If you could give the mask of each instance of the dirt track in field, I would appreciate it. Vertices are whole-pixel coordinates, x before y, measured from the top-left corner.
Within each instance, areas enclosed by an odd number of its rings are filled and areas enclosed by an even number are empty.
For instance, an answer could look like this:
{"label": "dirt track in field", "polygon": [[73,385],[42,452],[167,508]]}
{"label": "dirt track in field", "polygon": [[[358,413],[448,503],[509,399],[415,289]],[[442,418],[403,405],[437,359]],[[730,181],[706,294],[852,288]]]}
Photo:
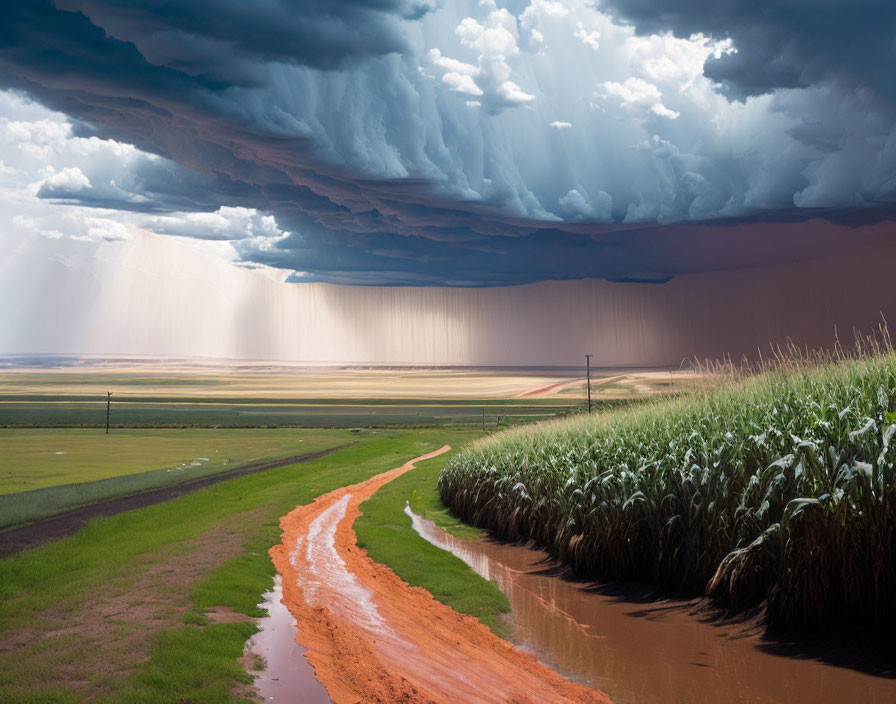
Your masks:
{"label": "dirt track in field", "polygon": [[98,517],[109,516],[163,502],[223,481],[287,465],[305,462],[320,458],[350,445],[346,444],[336,447],[269,462],[247,465],[216,474],[145,492],[111,499],[81,507],[0,533],[0,558],[28,550],[78,532],[91,520]]}
{"label": "dirt track in field", "polygon": [[413,468],[414,464],[451,450],[446,446],[366,481],[331,492],[281,518],[283,542],[269,551],[283,579],[283,600],[298,622],[298,641],[309,649],[306,656],[335,704],[375,703],[399,704],[608,704],[609,699],[602,693],[582,685],[572,683],[497,636],[473,617],[461,615],[439,602],[422,588],[410,587],[386,567],[371,560],[357,544],[353,524],[360,512],[358,506],[385,484]]}

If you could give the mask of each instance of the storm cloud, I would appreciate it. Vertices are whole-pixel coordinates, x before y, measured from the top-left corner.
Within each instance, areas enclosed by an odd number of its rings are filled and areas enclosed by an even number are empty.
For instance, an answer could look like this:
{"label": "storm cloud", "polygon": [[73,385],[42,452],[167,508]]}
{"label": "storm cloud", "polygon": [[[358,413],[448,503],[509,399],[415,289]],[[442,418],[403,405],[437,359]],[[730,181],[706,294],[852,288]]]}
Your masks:
{"label": "storm cloud", "polygon": [[[284,269],[291,281],[476,286],[591,277],[622,281],[666,281],[679,274],[794,261],[859,245],[869,238],[855,226],[890,220],[896,201],[896,114],[891,71],[896,35],[896,10],[882,2],[836,3],[776,2],[763,14],[740,2],[566,2],[453,3],[268,0],[260,3],[91,0],[11,0],[0,11],[0,84],[64,115],[70,139],[92,138],[134,146],[126,170],[100,158],[57,162],[33,191],[45,203],[144,214],[136,225],[160,234],[228,241],[239,260]],[[24,125],[19,145],[41,139]]]}
{"label": "storm cloud", "polygon": [[632,22],[641,34],[671,31],[678,36],[687,37],[697,33],[731,38],[738,51],[707,58],[705,73],[727,92],[740,98],[767,93],[780,88],[806,87],[825,81],[838,80],[854,87],[872,87],[891,100],[896,96],[896,77],[891,69],[896,56],[896,5],[886,0],[768,0],[760,5],[744,0],[679,0],[670,3],[657,0],[604,0],[603,5],[616,15]]}

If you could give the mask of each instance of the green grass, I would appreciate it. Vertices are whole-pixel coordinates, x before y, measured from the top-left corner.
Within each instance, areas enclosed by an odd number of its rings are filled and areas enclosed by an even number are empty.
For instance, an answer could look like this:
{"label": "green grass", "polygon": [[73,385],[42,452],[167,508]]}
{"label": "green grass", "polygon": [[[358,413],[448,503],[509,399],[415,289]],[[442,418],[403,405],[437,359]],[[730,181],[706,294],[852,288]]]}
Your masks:
{"label": "green grass", "polygon": [[461,518],[511,539],[531,538],[583,574],[614,578],[646,578],[666,586],[704,591],[734,611],[764,601],[768,618],[779,625],[801,628],[884,623],[896,619],[896,356],[892,353],[855,360],[770,372],[679,397],[650,401],[610,414],[575,418],[493,435],[453,458],[439,477],[440,495]]}
{"label": "green grass", "polygon": [[[278,468],[221,483],[165,503],[92,522],[78,534],[16,556],[0,560],[0,639],[25,628],[42,634],[28,645],[0,653],[0,702],[78,702],[81,697],[65,686],[67,679],[92,678],[83,660],[92,648],[107,647],[112,659],[122,645],[110,637],[88,647],[75,637],[54,635],[61,622],[70,624],[93,603],[117,596],[139,603],[148,598],[144,592],[130,592],[147,571],[192,559],[200,542],[214,536],[213,545],[229,534],[243,549],[211,566],[189,587],[187,597],[159,588],[176,618],[161,630],[157,623],[131,622],[128,610],[116,615],[122,633],[139,629],[150,652],[130,677],[103,679],[97,701],[151,704],[248,701],[237,687],[250,679],[236,660],[255,627],[252,623],[210,624],[204,610],[221,605],[248,616],[260,616],[261,595],[272,587],[274,570],[266,550],[280,540],[279,518],[292,508],[330,490],[365,479],[449,442],[457,446],[473,435],[465,432],[408,431],[355,435],[358,444],[312,462]],[[371,510],[365,503],[366,541],[403,569],[402,554],[411,536],[393,526],[395,500],[379,498]],[[421,541],[423,547],[435,552],[426,558],[436,572],[457,583],[449,588],[460,606],[489,618],[473,597],[476,589],[497,590],[468,571],[463,575],[451,557]],[[429,474],[399,490],[428,487],[427,501],[432,504],[433,483],[441,462],[420,465]],[[377,525],[378,519],[387,523],[382,531]]]}
{"label": "green grass", "polygon": [[[353,442],[360,435],[349,431],[296,429],[286,430],[260,429],[245,430],[136,430],[118,431],[107,436],[92,430],[0,430],[0,448],[5,456],[0,474],[5,481],[0,487],[8,489],[24,482],[44,484],[56,482],[60,484],[27,491],[0,493],[0,530],[28,523],[78,507],[114,498],[179,484],[185,481],[216,474],[248,464],[315,452]],[[166,464],[170,467],[129,473],[135,469]],[[191,466],[195,457],[207,457],[210,461]],[[85,477],[110,475],[106,478],[87,482]],[[65,448],[63,455],[54,455],[59,447]]]}
{"label": "green grass", "polygon": [[[416,450],[413,432],[394,437],[366,437],[357,445],[310,463],[286,466],[221,483],[167,502],[146,508],[92,521],[79,533],[31,551],[0,560],[0,630],[28,620],[28,614],[61,601],[75,606],[93,590],[110,581],[132,578],[165,557],[191,547],[187,543],[232,517],[236,528],[250,538],[267,538],[269,543],[278,537],[278,518],[295,506],[307,502],[326,491],[364,479],[392,466],[399,457],[408,457]],[[241,515],[265,507],[265,520],[243,519]]]}
{"label": "green grass", "polygon": [[192,704],[220,704],[226,702],[241,702],[255,704],[258,700],[243,696],[233,696],[235,684],[251,684],[252,678],[237,661],[243,652],[245,642],[258,629],[251,623],[225,623],[194,627],[188,626],[164,632],[161,636],[151,658],[127,684],[126,688],[109,699],[119,704],[156,704],[188,702]]}
{"label": "green grass", "polygon": [[426,589],[438,600],[462,613],[473,615],[499,635],[508,636],[510,628],[500,616],[510,611],[509,601],[493,582],[486,582],[459,559],[425,541],[413,530],[410,518],[404,513],[405,501],[411,501],[413,510],[461,538],[475,538],[480,533],[452,518],[438,497],[437,476],[450,453],[416,465],[415,469],[384,486],[370,499],[361,505],[362,516],[354,524],[359,544],[367,550],[371,558],[390,567],[408,584]]}
{"label": "green grass", "polygon": [[[286,427],[324,428],[479,427],[483,408],[489,428],[501,417],[514,424],[547,418],[575,407],[575,401],[540,400],[478,401],[326,400],[217,399],[207,398],[119,398],[112,405],[111,421],[113,428],[267,428]],[[0,398],[0,428],[103,428],[105,423],[105,400],[77,400],[67,397],[31,395]]]}
{"label": "green grass", "polygon": [[[343,431],[278,429],[228,430],[201,429],[179,430],[117,430],[107,436],[102,431],[79,429],[0,429],[0,494],[26,491],[54,486],[94,481],[157,470],[173,474],[176,482],[255,462],[302,454],[348,442],[349,434]],[[198,458],[208,459],[194,466],[190,465]]]}

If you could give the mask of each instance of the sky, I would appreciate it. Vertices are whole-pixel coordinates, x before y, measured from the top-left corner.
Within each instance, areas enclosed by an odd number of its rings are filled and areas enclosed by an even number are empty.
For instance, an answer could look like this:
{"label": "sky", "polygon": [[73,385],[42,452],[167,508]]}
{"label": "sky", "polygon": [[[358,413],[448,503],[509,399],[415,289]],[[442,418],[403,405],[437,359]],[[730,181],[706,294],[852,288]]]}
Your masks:
{"label": "sky", "polygon": [[[732,350],[763,345],[787,327],[775,322],[786,309],[807,341],[832,338],[834,325],[867,324],[896,303],[879,269],[892,263],[896,220],[896,4],[889,0],[768,0],[760,4],[740,0],[260,0],[5,0],[0,7],[0,342],[0,353],[83,352],[381,361],[407,360],[500,363],[502,352],[485,338],[498,329],[496,309],[513,318],[505,336],[518,346],[507,358],[578,359],[579,352],[527,346],[529,330],[564,320],[551,337],[602,343],[605,327],[626,328],[616,311],[640,310],[639,323],[607,358],[667,359],[688,346],[670,332],[656,336],[666,296],[683,328],[704,331],[735,324],[724,303],[756,323],[751,337],[731,338]],[[425,345],[401,350],[385,337],[411,324],[427,331]],[[867,272],[867,291],[842,278],[837,264],[858,256]],[[591,321],[593,337],[577,338],[579,297],[605,312]],[[780,287],[782,267],[794,267],[791,279],[818,293],[793,308],[794,290]],[[768,287],[790,301],[754,294],[755,311],[731,287],[738,280],[753,294]],[[854,316],[830,305],[849,286]],[[552,297],[537,322],[533,316],[540,296]],[[706,308],[701,297],[718,298],[721,308]],[[707,314],[697,327],[685,317]]]}
{"label": "sky", "polygon": [[[4,247],[38,250],[48,257],[88,258],[99,242],[122,241],[147,232],[181,239],[245,268],[260,268],[282,281],[390,285],[487,286],[594,277],[613,281],[664,282],[678,275],[799,260],[855,246],[857,228],[892,229],[896,190],[896,8],[889,0],[770,0],[761,6],[741,0],[506,0],[375,0],[264,0],[250,4],[236,0],[6,0],[0,12],[0,183]],[[812,221],[835,228],[815,237],[799,224]]]}

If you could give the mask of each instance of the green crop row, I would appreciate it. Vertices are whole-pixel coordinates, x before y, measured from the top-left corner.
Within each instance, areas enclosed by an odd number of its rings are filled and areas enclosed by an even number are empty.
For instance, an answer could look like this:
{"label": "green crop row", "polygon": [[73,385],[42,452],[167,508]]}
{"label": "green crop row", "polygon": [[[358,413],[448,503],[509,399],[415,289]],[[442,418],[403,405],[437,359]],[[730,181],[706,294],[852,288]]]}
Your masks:
{"label": "green crop row", "polygon": [[896,357],[891,351],[862,358],[802,366],[790,365],[745,378],[735,378],[702,390],[603,415],[583,416],[508,431],[485,438],[453,458],[439,476],[440,497],[460,518],[510,539],[531,539],[579,572],[599,578],[645,578],[667,587],[699,590],[734,611],[762,603],[771,622],[791,628],[814,628],[893,621],[896,611]]}

